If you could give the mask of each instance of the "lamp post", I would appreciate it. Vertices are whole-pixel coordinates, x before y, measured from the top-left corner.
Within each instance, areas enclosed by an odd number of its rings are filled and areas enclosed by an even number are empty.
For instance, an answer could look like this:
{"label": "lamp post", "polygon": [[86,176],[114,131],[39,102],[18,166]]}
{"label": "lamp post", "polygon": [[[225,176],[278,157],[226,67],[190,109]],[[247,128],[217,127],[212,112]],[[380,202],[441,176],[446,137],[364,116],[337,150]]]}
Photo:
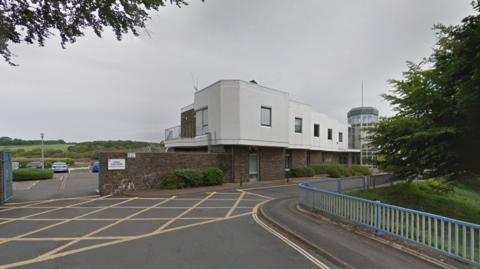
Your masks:
{"label": "lamp post", "polygon": [[41,139],[42,151],[42,170],[44,170],[44,148],[43,143],[44,133],[41,133],[41,137],[42,141]]}

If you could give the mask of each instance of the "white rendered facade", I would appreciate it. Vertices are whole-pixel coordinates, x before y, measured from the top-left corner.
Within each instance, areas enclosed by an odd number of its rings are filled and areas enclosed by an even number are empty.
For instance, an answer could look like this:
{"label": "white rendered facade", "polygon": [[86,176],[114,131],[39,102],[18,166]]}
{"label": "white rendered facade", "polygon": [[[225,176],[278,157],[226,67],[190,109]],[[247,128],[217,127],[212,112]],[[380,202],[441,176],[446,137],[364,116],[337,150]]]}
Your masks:
{"label": "white rendered facade", "polygon": [[[182,109],[182,113],[193,110],[199,115],[200,111],[206,109],[208,125],[198,127],[198,117],[195,137],[171,137],[165,140],[165,147],[172,148],[204,147],[208,145],[208,136],[204,133],[211,132],[211,146],[234,145],[239,145],[265,147],[280,147],[288,149],[300,149],[317,151],[340,152],[359,152],[360,149],[348,149],[348,129],[351,125],[340,123],[334,119],[329,118],[326,114],[318,112],[312,110],[311,105],[290,100],[288,93],[268,88],[252,83],[239,80],[221,80],[195,93],[194,103]],[[262,122],[261,113],[267,113]],[[270,121],[266,118],[270,110]],[[266,120],[269,124],[262,124]],[[331,138],[327,137],[330,131]],[[301,128],[298,127],[301,120]]]}

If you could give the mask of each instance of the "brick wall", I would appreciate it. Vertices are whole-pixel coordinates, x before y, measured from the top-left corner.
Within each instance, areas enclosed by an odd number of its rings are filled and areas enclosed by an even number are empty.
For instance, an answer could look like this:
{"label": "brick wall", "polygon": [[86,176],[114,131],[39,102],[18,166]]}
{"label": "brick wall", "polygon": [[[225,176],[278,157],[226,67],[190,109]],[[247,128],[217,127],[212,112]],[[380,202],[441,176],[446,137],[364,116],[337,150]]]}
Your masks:
{"label": "brick wall", "polygon": [[306,150],[300,149],[291,149],[292,167],[302,167],[306,165]]}
{"label": "brick wall", "polygon": [[195,137],[196,131],[196,124],[195,113],[194,109],[192,109],[181,113],[181,131],[182,137],[185,137],[190,138]]}
{"label": "brick wall", "polygon": [[285,176],[285,148],[263,147],[259,147],[259,167],[260,171],[259,178],[261,180],[268,180],[283,179]]}
{"label": "brick wall", "polygon": [[[118,193],[131,190],[152,189],[161,186],[162,182],[162,176],[167,175],[172,169],[195,169],[202,170],[208,167],[213,167],[218,168],[220,162],[231,164],[231,155],[224,153],[161,153],[157,152],[153,153],[136,153],[136,158],[127,158],[127,152],[102,152],[100,161],[101,167],[101,195],[107,195],[113,193]],[[126,170],[108,170],[108,159],[126,159]],[[225,174],[225,182],[230,182],[230,171]]]}
{"label": "brick wall", "polygon": [[334,154],[330,152],[325,152],[323,153],[324,157],[324,163],[329,164],[330,164],[330,165],[334,163]]}
{"label": "brick wall", "polygon": [[[242,174],[242,178],[243,182],[248,182],[249,180],[249,147],[247,146],[232,146],[233,150],[234,160],[234,181],[235,183],[240,182],[240,174]],[[231,159],[231,155],[229,153],[230,157]]]}
{"label": "brick wall", "polygon": [[319,164],[323,163],[322,160],[322,152],[320,151],[310,151],[310,163],[313,164]]}
{"label": "brick wall", "polygon": [[3,198],[4,200],[4,196],[3,177],[3,151],[0,151],[0,205],[2,205],[4,203]]}

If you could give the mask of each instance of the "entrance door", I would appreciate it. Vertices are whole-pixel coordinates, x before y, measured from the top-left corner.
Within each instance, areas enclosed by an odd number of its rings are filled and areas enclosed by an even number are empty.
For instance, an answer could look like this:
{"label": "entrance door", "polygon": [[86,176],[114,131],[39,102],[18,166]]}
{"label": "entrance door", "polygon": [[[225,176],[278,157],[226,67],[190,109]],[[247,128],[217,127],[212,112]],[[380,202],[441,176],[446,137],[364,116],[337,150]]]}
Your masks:
{"label": "entrance door", "polygon": [[249,150],[249,180],[250,182],[259,180],[258,179],[258,149],[255,147],[250,147]]}
{"label": "entrance door", "polygon": [[12,159],[12,155],[10,150],[3,150],[2,162],[3,168],[3,187],[4,185],[3,201],[6,202],[13,196],[13,178]]}

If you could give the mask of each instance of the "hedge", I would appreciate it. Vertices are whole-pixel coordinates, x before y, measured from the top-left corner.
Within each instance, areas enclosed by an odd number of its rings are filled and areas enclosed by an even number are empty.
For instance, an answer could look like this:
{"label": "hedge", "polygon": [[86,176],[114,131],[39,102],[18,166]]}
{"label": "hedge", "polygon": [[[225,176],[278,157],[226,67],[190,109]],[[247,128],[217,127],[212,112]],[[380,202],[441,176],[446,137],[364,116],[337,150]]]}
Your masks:
{"label": "hedge", "polygon": [[202,172],[205,176],[205,184],[208,186],[212,186],[222,184],[224,179],[224,176],[223,171],[217,168],[205,168]]}
{"label": "hedge", "polygon": [[312,177],[315,175],[315,171],[312,168],[308,167],[293,167],[295,168],[291,168],[292,173],[293,177]]}
{"label": "hedge", "polygon": [[328,169],[328,174],[332,177],[337,178],[350,177],[351,175],[348,170],[344,165],[338,164],[332,164]]}
{"label": "hedge", "polygon": [[306,166],[312,168],[315,172],[315,174],[325,174],[329,173],[327,172],[330,165],[328,164],[310,164]]}
{"label": "hedge", "polygon": [[13,170],[13,179],[14,181],[33,180],[37,180],[48,179],[52,178],[54,174],[53,171],[49,170],[34,169],[26,168],[21,168],[23,169],[19,169]]}
{"label": "hedge", "polygon": [[362,175],[371,175],[371,172],[367,166],[355,165],[354,164],[351,168],[357,172]]}

